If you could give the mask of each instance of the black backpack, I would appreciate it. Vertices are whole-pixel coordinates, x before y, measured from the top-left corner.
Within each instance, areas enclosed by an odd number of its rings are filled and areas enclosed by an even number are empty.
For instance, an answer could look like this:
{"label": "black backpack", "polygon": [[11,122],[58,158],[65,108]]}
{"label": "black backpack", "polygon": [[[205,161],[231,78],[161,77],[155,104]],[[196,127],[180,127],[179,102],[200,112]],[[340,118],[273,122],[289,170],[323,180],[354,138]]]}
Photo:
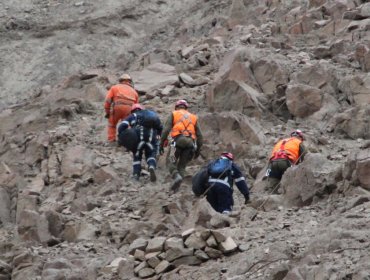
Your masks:
{"label": "black backpack", "polygon": [[208,180],[209,176],[208,174],[207,167],[204,167],[196,173],[192,178],[192,189],[193,193],[197,196],[201,196],[207,190],[208,186]]}
{"label": "black backpack", "polygon": [[149,110],[142,110],[135,113],[133,114],[135,114],[137,118],[137,122],[136,125],[138,126],[142,126],[146,128],[154,128],[158,125],[159,121],[159,118],[156,112]]}
{"label": "black backpack", "polygon": [[232,161],[228,160],[230,159],[222,158],[220,158],[213,161],[209,164],[207,169],[208,171],[208,175],[212,177],[213,178],[219,179],[223,179],[228,176],[231,175],[232,169]]}
{"label": "black backpack", "polygon": [[123,146],[128,150],[134,153],[136,153],[137,147],[140,141],[137,131],[133,128],[129,128],[125,130],[118,135],[118,143],[122,146]]}

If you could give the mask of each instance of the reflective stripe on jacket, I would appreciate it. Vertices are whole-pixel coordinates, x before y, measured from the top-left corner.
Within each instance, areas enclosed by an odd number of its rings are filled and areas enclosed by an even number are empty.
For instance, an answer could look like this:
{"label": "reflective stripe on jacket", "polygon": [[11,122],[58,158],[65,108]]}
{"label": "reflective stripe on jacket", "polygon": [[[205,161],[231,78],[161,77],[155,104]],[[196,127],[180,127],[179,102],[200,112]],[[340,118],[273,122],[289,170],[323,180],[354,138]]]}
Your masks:
{"label": "reflective stripe on jacket", "polygon": [[138,94],[135,89],[134,89],[130,86],[126,84],[118,84],[111,87],[106,96],[104,107],[106,112],[108,114],[113,103],[113,106],[117,105],[118,106],[124,105],[129,106],[131,107],[134,103],[138,103]]}
{"label": "reflective stripe on jacket", "polygon": [[174,138],[179,135],[181,134],[185,136],[189,136],[193,139],[197,139],[196,138],[195,126],[197,121],[197,117],[186,110],[182,109],[173,112],[173,124],[171,132],[171,137]]}
{"label": "reflective stripe on jacket", "polygon": [[293,138],[289,138],[281,140],[275,145],[271,154],[270,159],[270,160],[281,159],[286,159],[290,160],[295,165],[299,157],[299,147],[302,142],[301,140],[295,137],[291,137]]}

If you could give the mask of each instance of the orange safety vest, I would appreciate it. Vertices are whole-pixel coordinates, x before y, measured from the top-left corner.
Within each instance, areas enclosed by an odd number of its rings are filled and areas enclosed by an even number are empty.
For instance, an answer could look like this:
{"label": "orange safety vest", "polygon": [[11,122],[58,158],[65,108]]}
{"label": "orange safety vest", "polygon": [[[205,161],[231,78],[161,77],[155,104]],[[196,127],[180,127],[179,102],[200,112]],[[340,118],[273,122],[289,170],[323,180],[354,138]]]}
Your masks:
{"label": "orange safety vest", "polygon": [[171,134],[172,139],[181,134],[185,136],[188,136],[195,140],[196,138],[195,126],[197,121],[197,117],[186,110],[182,109],[180,109],[173,112],[173,122]]}
{"label": "orange safety vest", "polygon": [[296,163],[299,157],[299,147],[302,142],[301,140],[296,138],[297,137],[292,137],[290,138],[284,139],[279,141],[274,147],[271,155],[270,160],[281,159],[287,159],[291,161],[294,165]]}

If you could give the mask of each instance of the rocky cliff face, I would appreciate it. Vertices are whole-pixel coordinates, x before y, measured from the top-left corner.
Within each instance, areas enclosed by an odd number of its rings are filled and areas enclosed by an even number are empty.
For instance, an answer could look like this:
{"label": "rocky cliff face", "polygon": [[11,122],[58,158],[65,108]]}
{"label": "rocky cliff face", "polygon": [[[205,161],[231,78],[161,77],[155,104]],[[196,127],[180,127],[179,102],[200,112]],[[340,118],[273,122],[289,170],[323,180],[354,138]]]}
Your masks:
{"label": "rocky cliff face", "polygon": [[[370,4],[360,0],[232,1],[1,1],[0,6],[0,97],[0,279],[275,279],[369,279],[370,169],[370,46],[369,42]],[[223,216],[213,211],[204,199],[195,198],[191,191],[191,176],[187,177],[179,192],[169,195],[169,179],[163,158],[159,159],[158,182],[150,183],[146,174],[140,184],[130,180],[132,156],[121,148],[105,146],[105,123],[102,106],[106,91],[123,71],[132,74],[143,105],[156,109],[164,121],[177,99],[186,98],[191,105],[191,111],[198,114],[205,136],[204,157],[196,160],[187,169],[192,175],[207,161],[225,150],[234,152],[251,188],[251,204],[245,206],[238,191],[234,192],[235,210],[231,216]],[[304,131],[309,152],[303,163],[288,170],[281,181],[285,194],[273,195],[265,191],[264,171],[273,144],[296,128]]]}

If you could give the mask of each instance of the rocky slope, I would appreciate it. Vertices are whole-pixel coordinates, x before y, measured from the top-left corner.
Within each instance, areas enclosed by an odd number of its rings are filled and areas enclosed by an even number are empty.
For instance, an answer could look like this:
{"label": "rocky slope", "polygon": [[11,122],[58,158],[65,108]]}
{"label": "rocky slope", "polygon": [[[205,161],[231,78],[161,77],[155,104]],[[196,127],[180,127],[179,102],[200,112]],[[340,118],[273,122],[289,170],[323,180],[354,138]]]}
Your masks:
{"label": "rocky slope", "polygon": [[[370,61],[369,42],[370,4],[359,0],[235,1],[159,1],[3,1],[0,5],[1,92],[0,131],[0,279],[287,279],[370,279],[369,255],[370,125]],[[191,176],[187,177],[180,191],[172,196],[168,191],[170,181],[163,156],[159,161],[158,182],[150,183],[146,175],[139,184],[130,180],[131,156],[121,148],[105,146],[105,123],[102,106],[106,90],[124,70],[132,74],[143,104],[156,109],[164,120],[178,98],[185,98],[190,102],[192,111],[198,114],[206,139],[202,158],[193,162],[187,171],[191,175],[203,164],[224,150],[233,152],[244,171],[252,191],[252,203],[246,206],[237,190],[234,194],[235,210],[231,217],[215,213],[203,199],[194,197],[191,191]],[[303,130],[310,153],[302,164],[288,170],[282,181],[286,194],[272,195],[264,190],[264,169],[273,143],[297,127]]]}

